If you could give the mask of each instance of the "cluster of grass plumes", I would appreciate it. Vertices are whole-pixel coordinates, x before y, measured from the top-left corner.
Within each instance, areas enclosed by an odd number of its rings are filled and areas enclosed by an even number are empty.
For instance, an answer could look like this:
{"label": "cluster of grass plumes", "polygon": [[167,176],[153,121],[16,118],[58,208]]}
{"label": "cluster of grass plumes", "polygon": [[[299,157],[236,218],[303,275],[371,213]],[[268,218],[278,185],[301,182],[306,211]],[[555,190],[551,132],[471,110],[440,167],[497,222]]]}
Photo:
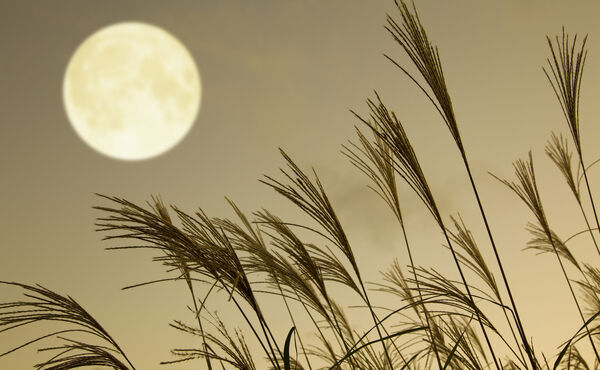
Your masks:
{"label": "cluster of grass plumes", "polygon": [[[117,343],[101,325],[81,306],[71,297],[63,296],[41,286],[33,286],[12,282],[0,282],[0,284],[21,288],[27,300],[22,300],[0,304],[0,333],[26,326],[52,322],[65,324],[66,328],[53,331],[26,342],[0,354],[1,357],[35,343],[53,339],[61,343],[40,348],[39,351],[48,352],[54,354],[51,358],[34,366],[38,369],[49,370],[69,369],[87,366],[105,366],[120,370],[136,370]],[[79,340],[73,339],[73,335],[84,338]]]}
{"label": "cluster of grass plumes", "polygon": [[[266,359],[271,369],[491,369],[587,369],[600,367],[597,348],[600,331],[600,269],[577,259],[568,246],[569,238],[563,240],[552,227],[539,190],[531,152],[527,159],[514,162],[516,180],[498,179],[519,197],[533,214],[534,222],[525,226],[532,236],[525,249],[554,255],[581,322],[555,353],[535,349],[522,319],[500,254],[505,246],[497,245],[475,182],[443,70],[441,58],[414,9],[401,0],[396,3],[400,16],[388,16],[387,30],[415,66],[416,72],[388,57],[430,100],[455,141],[486,231],[493,260],[488,260],[461,216],[443,215],[400,116],[387,106],[379,94],[367,101],[366,113],[353,112],[357,119],[357,141],[343,146],[341,151],[368,180],[370,186],[391,210],[401,232],[408,256],[406,263],[395,260],[369,292],[351,242],[318,175],[301,169],[287,153],[280,149],[285,164],[278,176],[265,176],[261,181],[296,206],[311,222],[300,224],[284,219],[265,209],[246,214],[228,199],[236,219],[209,216],[201,209],[191,213],[166,205],[155,196],[144,207],[117,197],[101,196],[105,205],[96,207],[102,214],[96,225],[106,238],[123,244],[109,249],[150,249],[156,252],[153,260],[165,266],[170,277],[142,283],[130,287],[170,281],[185,282],[192,303],[190,319],[172,322],[173,329],[202,338],[201,348],[175,348],[166,364],[199,360],[207,368],[257,369],[258,358]],[[32,301],[4,303],[0,307],[0,332],[43,321],[60,321],[76,328],[47,333],[25,345],[57,336],[64,344],[43,349],[59,353],[38,367],[44,369],[67,369],[96,364],[122,369],[134,369],[117,344],[84,309],[73,300],[42,288],[10,283],[24,289]],[[557,166],[581,212],[584,231],[600,256],[596,233],[600,227],[584,162],[579,126],[579,96],[586,54],[586,39],[578,43],[563,31],[562,38],[548,39],[551,54],[545,72],[563,110],[576,152],[574,156],[565,137],[553,133],[545,148],[549,159]],[[406,185],[420,199],[443,237],[440,244],[449,250],[458,279],[450,277],[414,258],[415,242],[407,229],[399,188]],[[336,293],[341,285],[371,324],[366,328],[353,325]],[[231,328],[208,308],[215,301],[225,300],[235,308],[244,326]],[[397,306],[385,307],[372,301],[373,290],[394,297]],[[76,331],[93,336],[106,344],[92,344],[67,337]],[[269,306],[277,304],[287,316],[268,317]],[[277,329],[285,322],[287,333]],[[587,192],[580,190],[584,179]],[[260,348],[260,355],[249,348]]]}

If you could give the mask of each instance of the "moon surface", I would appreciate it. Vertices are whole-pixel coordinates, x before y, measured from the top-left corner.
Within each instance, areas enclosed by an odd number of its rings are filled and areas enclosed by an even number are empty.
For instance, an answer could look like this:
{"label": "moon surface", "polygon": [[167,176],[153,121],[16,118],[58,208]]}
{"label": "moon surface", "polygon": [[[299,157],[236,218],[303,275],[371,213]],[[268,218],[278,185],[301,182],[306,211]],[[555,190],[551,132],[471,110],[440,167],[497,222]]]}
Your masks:
{"label": "moon surface", "polygon": [[63,85],[63,97],[67,115],[75,131],[90,147],[107,156],[123,160],[140,160],[155,157],[169,150],[182,140],[192,127],[199,109],[201,96],[201,86],[199,72],[191,55],[177,39],[159,27],[143,23],[127,22],[107,26],[89,36],[77,49],[71,58],[65,73]]}

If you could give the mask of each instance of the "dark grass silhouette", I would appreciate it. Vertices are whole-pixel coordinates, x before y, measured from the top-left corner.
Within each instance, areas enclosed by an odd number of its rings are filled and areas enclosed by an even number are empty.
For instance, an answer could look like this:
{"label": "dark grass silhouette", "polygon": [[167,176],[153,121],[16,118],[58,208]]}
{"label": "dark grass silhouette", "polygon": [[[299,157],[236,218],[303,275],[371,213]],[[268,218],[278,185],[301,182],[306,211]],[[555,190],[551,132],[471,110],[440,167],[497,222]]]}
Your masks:
{"label": "dark grass silhouette", "polygon": [[[416,11],[399,0],[397,16],[388,16],[386,29],[412,62],[417,73],[388,57],[425,95],[447,126],[460,154],[495,258],[487,262],[471,232],[460,217],[442,214],[401,120],[383,101],[379,94],[367,100],[367,113],[353,112],[358,120],[357,141],[342,146],[342,153],[361,171],[398,221],[409,257],[406,266],[395,260],[373,289],[401,299],[396,307],[382,307],[372,300],[350,241],[317,174],[303,171],[284,150],[280,150],[285,165],[278,176],[265,176],[261,181],[298,207],[312,222],[304,225],[288,222],[265,209],[246,215],[229,199],[236,220],[208,216],[202,209],[190,214],[173,205],[168,207],[156,196],[143,207],[118,197],[101,195],[97,227],[106,239],[124,243],[108,249],[151,249],[157,252],[153,260],[164,265],[174,276],[136,286],[171,280],[185,282],[193,305],[193,317],[171,323],[172,328],[202,338],[201,348],[172,348],[173,357],[162,364],[200,360],[189,367],[256,369],[255,358],[264,357],[273,369],[525,369],[587,369],[600,367],[597,348],[600,331],[600,270],[591,263],[579,262],[567,246],[569,239],[562,240],[550,225],[538,188],[532,156],[514,163],[516,181],[496,178],[514,192],[532,212],[535,222],[526,226],[533,237],[526,248],[555,256],[582,323],[555,353],[546,353],[534,348],[521,318],[501,256],[502,246],[497,245],[475,182],[443,72],[441,58],[435,45],[430,41]],[[39,286],[3,282],[23,289],[26,300],[0,304],[0,333],[43,322],[61,322],[66,329],[49,332],[0,354],[4,356],[24,347],[52,341],[39,350],[51,353],[51,357],[33,367],[41,369],[70,369],[85,366],[105,366],[117,369],[136,369],[114,339],[76,301]],[[545,152],[559,170],[583,215],[582,233],[588,233],[590,246],[600,253],[595,234],[600,227],[583,157],[579,128],[579,95],[587,53],[585,37],[580,44],[563,31],[561,38],[548,39],[551,56],[544,70],[567,121],[577,155],[573,157],[567,138],[553,133]],[[456,281],[415,259],[412,250],[416,244],[406,227],[398,189],[402,182],[410,187],[429,212],[439,228],[461,280]],[[347,288],[373,326],[365,331],[353,327],[331,291],[341,285]],[[241,328],[231,328],[204,306],[209,295],[224,294],[246,324]],[[263,299],[267,295],[276,296],[289,320],[289,333],[284,337],[272,330],[273,322],[263,312]],[[316,337],[302,337],[296,327],[310,325]],[[305,242],[306,233],[313,234],[319,242]],[[75,332],[88,338],[74,340]],[[255,346],[263,351],[259,354],[249,350]],[[584,179],[587,192],[579,190]],[[597,225],[589,223],[592,215]]]}

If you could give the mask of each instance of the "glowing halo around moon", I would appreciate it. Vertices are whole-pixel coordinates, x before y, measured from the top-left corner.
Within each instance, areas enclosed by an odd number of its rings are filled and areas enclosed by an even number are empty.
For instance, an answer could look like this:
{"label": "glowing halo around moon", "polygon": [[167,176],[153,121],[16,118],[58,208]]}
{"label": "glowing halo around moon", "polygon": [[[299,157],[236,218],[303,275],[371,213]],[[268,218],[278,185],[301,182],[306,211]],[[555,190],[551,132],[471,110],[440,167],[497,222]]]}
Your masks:
{"label": "glowing halo around moon", "polygon": [[160,28],[145,23],[125,22],[107,26],[89,36],[77,49],[69,61],[63,81],[63,97],[67,115],[74,129],[84,142],[100,153],[113,158],[124,160],[139,160],[151,158],[164,153],[181,141],[192,127],[199,109],[201,96],[201,86],[199,73],[193,58],[183,45],[174,37]]}

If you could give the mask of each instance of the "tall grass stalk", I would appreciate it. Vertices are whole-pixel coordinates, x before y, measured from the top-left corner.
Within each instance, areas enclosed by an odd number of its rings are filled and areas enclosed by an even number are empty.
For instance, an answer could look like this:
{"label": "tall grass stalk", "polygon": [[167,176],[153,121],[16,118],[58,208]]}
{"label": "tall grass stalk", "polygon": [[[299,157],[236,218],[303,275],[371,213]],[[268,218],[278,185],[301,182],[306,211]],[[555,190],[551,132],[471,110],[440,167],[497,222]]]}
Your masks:
{"label": "tall grass stalk", "polygon": [[433,93],[432,97],[427,91],[406,69],[389,57],[388,58],[406,74],[425,94],[443,119],[451,134],[458,148],[469,178],[494,254],[498,266],[506,289],[508,293],[518,330],[524,347],[533,369],[537,368],[534,358],[535,356],[529,344],[500,256],[482,203],[471,170],[460,134],[451,99],[447,88],[437,47],[433,46],[429,40],[425,30],[420,21],[415,7],[412,14],[403,0],[395,1],[401,15],[402,25],[398,24],[392,17],[388,16],[388,24],[387,29],[393,37],[402,47],[418,70]]}
{"label": "tall grass stalk", "polygon": [[397,174],[414,190],[416,194],[423,202],[440,228],[450,248],[453,259],[460,275],[461,280],[468,295],[485,338],[497,368],[499,368],[493,349],[477,308],[462,268],[447,232],[445,225],[414,150],[401,123],[393,112],[390,112],[382,102],[378,94],[376,102],[370,100],[366,101],[370,111],[369,119],[357,116],[362,122],[372,129],[373,133],[381,138],[390,149],[390,155],[387,159],[392,165]]}
{"label": "tall grass stalk", "polygon": [[558,136],[553,132],[546,146],[546,153],[559,169],[573,194],[586,224],[586,230],[589,234],[599,256],[600,256],[600,250],[582,203],[579,182],[575,178],[572,167],[572,152],[570,152],[567,141],[563,137],[562,135]]}
{"label": "tall grass stalk", "polygon": [[347,238],[319,179],[315,173],[315,183],[313,184],[307,176],[300,169],[284,151],[280,149],[281,154],[287,162],[287,166],[291,174],[282,169],[281,172],[293,185],[286,185],[271,177],[266,176],[266,180],[260,180],[265,184],[271,187],[289,200],[310,216],[328,232],[334,243],[346,257],[350,263],[358,281],[361,290],[361,294],[370,312],[374,323],[390,369],[394,368],[386,345],[383,339],[376,315],[374,311],[367,292],[351,247]]}
{"label": "tall grass stalk", "polygon": [[[577,35],[574,36],[572,42],[563,27],[562,37],[555,36],[555,43],[547,36],[547,41],[552,57],[547,59],[548,68],[542,68],[559,102],[573,140],[579,161],[579,165],[583,174],[592,211],[598,230],[600,230],[600,225],[587,174],[587,170],[583,157],[579,120],[580,96],[583,72],[587,55],[586,45],[587,41],[587,34],[577,49]],[[600,250],[588,225],[592,237],[597,250],[600,256]],[[580,203],[587,225],[589,224],[583,208]],[[581,202],[578,190],[576,198]]]}
{"label": "tall grass stalk", "polygon": [[535,216],[555,254],[564,277],[581,319],[585,326],[590,343],[598,361],[600,361],[600,357],[588,327],[580,305],[559,253],[556,244],[556,240],[550,228],[541,200],[536,180],[531,152],[529,152],[529,161],[517,160],[513,165],[519,183],[498,179],[519,196]]}
{"label": "tall grass stalk", "polygon": [[[373,183],[374,187],[368,186],[380,196],[391,209],[400,225],[404,242],[407,249],[410,265],[415,280],[417,293],[421,302],[423,302],[421,306],[425,320],[424,324],[428,327],[427,332],[437,364],[441,369],[442,366],[433,332],[430,315],[424,302],[422,296],[418,278],[415,272],[415,265],[400,205],[396,183],[396,176],[392,162],[387,159],[390,158],[391,149],[381,138],[379,132],[375,136],[375,142],[371,143],[362,133],[357,127],[356,130],[361,146],[351,143],[350,146],[343,146],[342,153],[348,157],[352,164],[367,176]],[[421,320],[420,312],[416,310],[417,314]],[[397,271],[401,271],[399,267]]]}

